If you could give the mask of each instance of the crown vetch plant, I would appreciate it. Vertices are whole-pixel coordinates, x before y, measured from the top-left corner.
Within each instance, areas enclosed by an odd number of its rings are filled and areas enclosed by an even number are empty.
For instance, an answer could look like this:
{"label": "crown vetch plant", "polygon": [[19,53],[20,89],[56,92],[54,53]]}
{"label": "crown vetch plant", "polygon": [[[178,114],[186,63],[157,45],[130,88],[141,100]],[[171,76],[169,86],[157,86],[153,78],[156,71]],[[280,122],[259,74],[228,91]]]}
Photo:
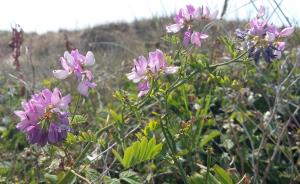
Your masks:
{"label": "crown vetch plant", "polygon": [[[214,184],[253,183],[287,183],[291,181],[297,183],[299,159],[295,153],[300,152],[296,147],[296,138],[299,127],[299,88],[299,59],[294,62],[291,58],[297,58],[296,54],[290,54],[284,63],[280,61],[286,44],[285,39],[295,31],[292,26],[279,30],[274,24],[270,24],[264,19],[265,9],[261,6],[255,18],[250,21],[245,30],[235,30],[239,40],[226,36],[217,37],[211,21],[217,17],[218,11],[211,11],[208,7],[187,5],[179,10],[174,19],[175,23],[166,27],[167,35],[162,39],[172,45],[170,52],[164,47],[163,51],[159,49],[149,52],[148,57],[140,56],[133,60],[133,66],[126,76],[130,83],[126,84],[127,91],[118,89],[113,96],[117,100],[103,108],[95,105],[97,100],[92,97],[82,99],[81,95],[87,97],[90,89],[96,87],[92,67],[96,61],[94,55],[90,50],[84,56],[77,50],[66,51],[60,59],[61,69],[54,70],[53,74],[56,79],[62,80],[74,75],[78,83],[78,96],[73,96],[73,101],[78,101],[71,104],[71,95],[63,96],[57,87],[53,91],[45,89],[35,94],[27,101],[22,102],[23,110],[15,111],[20,121],[15,127],[26,134],[29,143],[38,145],[30,148],[44,147],[42,160],[37,155],[40,168],[31,170],[30,178],[35,174],[44,182],[67,184],[78,182],[93,183],[185,183],[210,183]],[[225,44],[223,49],[227,49],[231,58],[215,56],[209,44],[202,53],[202,42],[210,36],[197,30],[205,30],[214,34],[211,39]],[[261,57],[267,62],[256,65]],[[134,87],[138,88],[138,94],[132,93]],[[242,45],[242,49],[238,49],[237,45]]]}
{"label": "crown vetch plant", "polygon": [[15,126],[22,132],[26,133],[28,141],[32,144],[37,144],[43,146],[48,143],[51,144],[55,144],[64,140],[67,136],[69,129],[69,121],[68,119],[69,115],[68,108],[71,101],[71,96],[69,95],[63,96],[58,88],[54,88],[53,92],[48,89],[45,89],[38,93],[34,94],[30,100],[26,102],[22,102],[23,111],[15,111],[15,114],[20,118],[20,122]]}

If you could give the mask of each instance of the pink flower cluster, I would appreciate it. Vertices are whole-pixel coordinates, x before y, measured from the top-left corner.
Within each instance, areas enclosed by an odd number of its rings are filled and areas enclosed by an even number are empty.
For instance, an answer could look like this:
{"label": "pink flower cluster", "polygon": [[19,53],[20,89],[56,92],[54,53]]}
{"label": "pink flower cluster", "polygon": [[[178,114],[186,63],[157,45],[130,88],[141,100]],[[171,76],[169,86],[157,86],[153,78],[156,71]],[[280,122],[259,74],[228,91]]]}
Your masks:
{"label": "pink flower cluster", "polygon": [[282,53],[285,48],[286,43],[282,40],[286,37],[291,35],[294,31],[294,27],[290,27],[284,28],[280,32],[274,24],[268,24],[267,20],[263,18],[265,14],[265,8],[261,7],[258,12],[257,16],[251,20],[249,24],[249,28],[245,31],[237,30],[237,36],[242,39],[246,41],[247,49],[250,49],[249,55],[253,57],[256,62],[258,62],[261,56],[263,57],[266,62],[270,62],[273,58],[281,58]]}
{"label": "pink flower cluster", "polygon": [[23,110],[21,111],[15,111],[15,114],[20,118],[20,122],[16,126],[19,130],[27,134],[28,141],[32,144],[37,144],[43,147],[46,143],[55,144],[64,140],[67,136],[68,130],[69,132],[68,108],[71,101],[71,96],[69,95],[62,97],[60,90],[56,88],[52,91],[45,89],[38,93],[33,95],[31,99],[26,102],[22,102]]}
{"label": "pink flower cluster", "polygon": [[183,43],[186,47],[189,43],[191,43],[199,47],[201,47],[202,43],[204,39],[208,38],[208,35],[193,30],[193,23],[194,21],[207,20],[211,20],[216,18],[218,13],[218,11],[211,12],[208,7],[203,7],[196,8],[191,5],[187,5],[186,7],[180,9],[178,13],[174,18],[175,24],[170,25],[166,27],[167,32],[170,33],[176,33],[180,31],[181,29],[185,29],[183,37]]}
{"label": "pink flower cluster", "polygon": [[154,76],[157,75],[162,72],[167,74],[171,74],[176,73],[178,67],[172,66],[167,67],[167,63],[164,54],[161,50],[157,49],[155,51],[151,52],[149,52],[149,56],[148,61],[144,56],[140,56],[136,59],[134,59],[134,66],[132,69],[131,73],[127,73],[127,78],[135,83],[139,83],[138,86],[139,92],[138,97],[140,97],[148,93],[150,88],[149,79]]}
{"label": "pink flower cluster", "polygon": [[59,79],[66,79],[69,75],[74,74],[79,82],[79,84],[77,88],[80,94],[81,94],[87,97],[88,95],[88,89],[91,88],[95,88],[96,84],[92,82],[93,78],[93,76],[92,72],[90,68],[95,62],[95,59],[93,53],[89,51],[87,52],[86,56],[81,55],[78,51],[77,48],[76,50],[72,50],[70,54],[67,50],[66,52],[65,50],[64,57],[61,57],[60,61],[61,61],[62,70],[54,70],[53,73],[54,76]]}

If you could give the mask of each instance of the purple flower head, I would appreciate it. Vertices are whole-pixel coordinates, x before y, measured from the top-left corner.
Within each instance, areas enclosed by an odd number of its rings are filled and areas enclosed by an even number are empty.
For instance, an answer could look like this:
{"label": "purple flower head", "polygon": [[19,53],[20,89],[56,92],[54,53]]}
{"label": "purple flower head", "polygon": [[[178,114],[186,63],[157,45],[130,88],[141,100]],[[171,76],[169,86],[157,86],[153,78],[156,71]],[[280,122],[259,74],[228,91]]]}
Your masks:
{"label": "purple flower head", "polygon": [[180,9],[179,11],[174,18],[175,24],[173,24],[169,26],[166,27],[167,32],[170,33],[176,33],[180,31],[180,30],[186,26],[189,27],[190,23],[194,20],[195,20],[199,17],[200,13],[200,9],[198,8],[196,8],[191,5],[186,5],[186,7]]}
{"label": "purple flower head", "polygon": [[291,35],[295,29],[292,27],[287,27],[280,31],[277,28],[274,24],[269,24],[263,17],[265,14],[265,8],[261,6],[256,17],[250,21],[248,29],[244,31],[236,30],[237,37],[242,39],[243,45],[247,45],[247,49],[249,49],[249,56],[253,58],[257,64],[258,62],[261,56],[262,56],[265,61],[269,63],[275,58],[280,58],[285,47],[285,42],[282,42],[284,38]]}
{"label": "purple flower head", "polygon": [[158,49],[154,50],[156,51],[150,52],[149,53],[148,61],[144,56],[139,56],[137,60],[135,58],[134,63],[134,67],[132,68],[131,73],[126,74],[127,78],[135,83],[141,82],[138,85],[138,87],[140,92],[138,96],[142,96],[148,93],[150,86],[149,81],[150,77],[156,77],[154,76],[161,74],[159,73],[171,74],[176,73],[178,69],[178,67],[174,66],[167,66],[167,62],[162,51]]}
{"label": "purple flower head", "polygon": [[93,74],[91,68],[91,67],[95,62],[95,58],[92,52],[88,51],[86,55],[85,56],[79,53],[80,52],[76,49],[77,50],[72,50],[70,54],[67,50],[64,54],[64,57],[61,57],[61,64],[63,69],[61,70],[54,70],[53,73],[54,77],[58,78],[59,79],[66,79],[69,75],[74,74],[76,77],[79,83],[78,89],[79,93],[87,97],[88,95],[88,89],[91,88],[95,88],[96,84],[92,82],[93,78]]}
{"label": "purple flower head", "polygon": [[185,28],[183,38],[183,42],[182,42],[184,46],[188,46],[190,42],[191,43],[199,47],[201,46],[201,41],[209,36],[206,35],[193,30],[193,22],[199,20],[197,21],[204,20],[211,20],[216,18],[218,14],[218,11],[215,11],[211,12],[209,8],[207,6],[203,6],[198,8],[196,8],[191,5],[187,5],[185,8],[181,8],[178,13],[174,18],[175,24],[170,25],[166,27],[167,32],[170,33],[176,33],[180,31],[181,29]]}
{"label": "purple flower head", "polygon": [[59,89],[55,88],[53,92],[47,89],[45,89],[38,93],[33,95],[31,99],[26,102],[22,102],[23,110],[13,112],[20,118],[20,122],[17,124],[16,128],[26,134],[28,141],[32,144],[37,144],[43,146],[48,143],[51,144],[55,144],[64,140],[66,137],[69,130],[68,112],[68,108],[71,101],[71,96],[67,95],[63,97]]}

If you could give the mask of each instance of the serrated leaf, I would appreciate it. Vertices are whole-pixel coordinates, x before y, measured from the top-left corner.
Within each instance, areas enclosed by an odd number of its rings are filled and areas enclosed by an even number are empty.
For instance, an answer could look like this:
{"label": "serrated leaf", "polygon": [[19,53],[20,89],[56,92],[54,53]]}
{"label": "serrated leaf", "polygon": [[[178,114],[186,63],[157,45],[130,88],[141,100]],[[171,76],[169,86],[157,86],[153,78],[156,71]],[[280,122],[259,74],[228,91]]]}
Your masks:
{"label": "serrated leaf", "polygon": [[221,135],[221,133],[219,131],[215,130],[206,135],[204,135],[200,142],[200,147],[202,148],[216,137]]}
{"label": "serrated leaf", "polygon": [[213,169],[217,177],[222,183],[223,184],[233,184],[233,182],[230,175],[222,168],[216,164],[216,165],[213,166]]}
{"label": "serrated leaf", "polygon": [[142,183],[140,177],[137,175],[138,174],[130,170],[126,171],[125,171],[119,174],[121,175],[119,176],[120,180],[123,180],[130,184],[140,184]]}

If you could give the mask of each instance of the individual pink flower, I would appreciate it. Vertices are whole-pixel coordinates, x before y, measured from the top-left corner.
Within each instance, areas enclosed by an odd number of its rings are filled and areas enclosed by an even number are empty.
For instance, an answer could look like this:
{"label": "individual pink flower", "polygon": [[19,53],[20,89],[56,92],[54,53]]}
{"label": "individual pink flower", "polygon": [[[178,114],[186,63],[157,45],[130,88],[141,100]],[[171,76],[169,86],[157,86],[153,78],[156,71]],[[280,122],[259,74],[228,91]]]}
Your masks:
{"label": "individual pink flower", "polygon": [[59,89],[55,88],[53,92],[47,89],[45,89],[38,93],[33,95],[31,99],[26,102],[22,102],[23,110],[13,112],[20,118],[20,122],[17,124],[16,128],[22,132],[26,133],[28,141],[32,144],[37,144],[43,146],[48,143],[51,144],[55,144],[64,140],[67,136],[68,130],[69,132],[68,108],[71,101],[71,96],[67,95],[63,97]]}
{"label": "individual pink flower", "polygon": [[207,37],[208,39],[208,35],[200,33],[201,32],[193,32],[193,34],[191,36],[191,43],[199,47],[201,47],[202,40],[206,39]]}
{"label": "individual pink flower", "polygon": [[79,92],[81,94],[85,96],[88,96],[88,92],[89,88],[95,88],[97,85],[94,83],[87,80],[84,80],[80,82],[77,88],[77,89]]}
{"label": "individual pink flower", "polygon": [[169,74],[170,71],[175,71],[174,74],[177,71],[178,67],[172,66],[167,66],[167,64],[166,60],[162,51],[158,49],[154,50],[156,51],[150,52],[149,53],[149,61],[148,65],[149,69],[153,74],[161,72],[161,71],[165,73]]}
{"label": "individual pink flower", "polygon": [[91,88],[95,88],[96,84],[92,82],[93,78],[93,74],[91,70],[91,66],[95,63],[95,58],[92,52],[90,51],[89,50],[85,56],[80,54],[78,50],[76,49],[77,50],[72,50],[70,54],[67,50],[64,54],[64,57],[61,57],[61,64],[63,69],[61,70],[54,70],[53,73],[54,77],[58,78],[59,79],[65,79],[72,74],[74,74],[79,82],[78,90],[80,94],[81,94],[87,97],[88,95],[88,89]]}
{"label": "individual pink flower", "polygon": [[144,56],[139,56],[137,60],[135,58],[134,61],[134,67],[132,68],[132,72],[127,74],[127,78],[135,83],[136,83],[143,79],[146,79],[147,71],[148,62]]}

